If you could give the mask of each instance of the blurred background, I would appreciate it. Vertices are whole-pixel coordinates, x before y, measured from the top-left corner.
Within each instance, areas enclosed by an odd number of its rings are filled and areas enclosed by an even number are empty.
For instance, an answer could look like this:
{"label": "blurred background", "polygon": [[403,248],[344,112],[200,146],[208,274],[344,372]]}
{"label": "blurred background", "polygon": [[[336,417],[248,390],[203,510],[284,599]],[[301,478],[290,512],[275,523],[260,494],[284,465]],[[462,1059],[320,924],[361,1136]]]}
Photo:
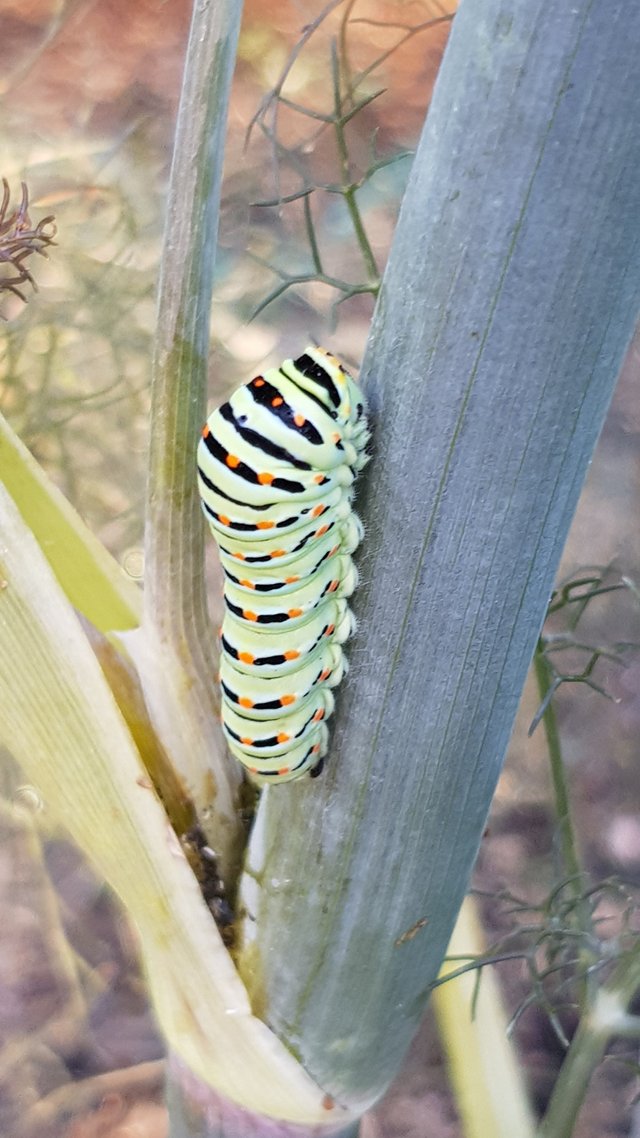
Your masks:
{"label": "blurred background", "polygon": [[[174,127],[191,7],[188,0],[2,0],[0,7],[0,168],[18,205],[21,180],[29,184],[31,220],[55,213],[58,245],[32,267],[40,289],[26,304],[4,293],[0,334],[0,407],[17,432],[131,577],[142,578],[142,529],[155,294]],[[454,3],[348,0],[321,5],[310,0],[247,0],[231,106],[212,324],[211,393],[218,400],[259,368],[299,350],[310,338],[325,344],[357,370],[409,168],[450,25]],[[35,842],[4,813],[0,831],[0,1132],[10,1138],[163,1137],[161,1045],[148,1010],[131,931],[108,893],[48,820],[34,789],[24,785],[7,757],[2,768],[3,795],[32,809],[44,842]],[[560,580],[587,580],[597,587],[575,628],[576,604],[560,608],[547,628],[559,685],[555,702],[581,847],[594,882],[612,882],[597,893],[600,936],[613,944],[638,927],[635,892],[640,874],[638,739],[640,704],[640,538],[637,521],[640,484],[640,339],[630,349],[563,557]],[[527,735],[540,699],[532,680],[527,688],[475,875],[490,944],[546,902],[558,879],[557,844],[545,741],[541,727]],[[370,1121],[368,1135],[457,1138],[461,1132],[433,1025],[428,1016],[401,1078]],[[578,1126],[578,1138],[640,1134],[640,1116],[635,1105],[637,1053],[625,1043],[603,1065]],[[536,1105],[544,1105],[575,1023],[570,1001],[556,999],[560,1031],[538,999],[519,1016],[515,1031]],[[518,961],[500,967],[509,1013],[515,1013],[531,992],[531,968]],[[358,109],[342,132],[336,128],[336,89]],[[535,908],[514,918],[513,895]],[[366,239],[354,229],[354,199]]]}

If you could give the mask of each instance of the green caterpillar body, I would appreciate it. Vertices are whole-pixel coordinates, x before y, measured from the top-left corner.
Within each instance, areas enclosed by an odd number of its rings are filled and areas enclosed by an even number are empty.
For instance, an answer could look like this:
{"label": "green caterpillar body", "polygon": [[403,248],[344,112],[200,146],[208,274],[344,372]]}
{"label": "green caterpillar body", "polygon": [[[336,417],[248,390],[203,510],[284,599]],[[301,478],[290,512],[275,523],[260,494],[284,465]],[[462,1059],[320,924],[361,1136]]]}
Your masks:
{"label": "green caterpillar body", "polygon": [[225,613],[221,633],[221,666],[222,724],[230,749],[259,785],[290,781],[317,767],[328,746],[327,720],[334,707],[333,690],[347,669],[342,647],[354,627],[347,601],[358,580],[351,557],[362,536],[361,523],[351,508],[356,474],[367,462],[366,446],[369,436],[363,397],[354,378],[324,349],[309,346],[303,355],[250,380],[208,418],[198,449],[198,482],[203,509],[218,545],[225,578]]}

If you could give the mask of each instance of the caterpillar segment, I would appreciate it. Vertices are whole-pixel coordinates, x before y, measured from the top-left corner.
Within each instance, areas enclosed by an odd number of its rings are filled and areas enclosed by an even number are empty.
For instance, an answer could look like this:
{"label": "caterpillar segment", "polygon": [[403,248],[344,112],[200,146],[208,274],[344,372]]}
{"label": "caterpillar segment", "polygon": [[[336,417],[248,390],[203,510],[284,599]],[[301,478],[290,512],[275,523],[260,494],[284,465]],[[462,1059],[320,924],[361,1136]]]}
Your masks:
{"label": "caterpillar segment", "polygon": [[223,694],[228,704],[248,719],[274,719],[302,705],[319,685],[330,689],[338,685],[346,669],[346,660],[339,646],[331,643],[322,646],[321,652],[315,654],[292,672],[270,677],[251,675],[238,671],[225,654],[221,660],[220,681]]}
{"label": "caterpillar segment", "polygon": [[239,586],[227,580],[225,584],[225,607],[237,620],[265,627],[286,625],[287,631],[305,623],[315,610],[320,609],[331,595],[339,599],[350,596],[356,585],[356,571],[349,555],[328,560],[314,575],[292,584],[291,588],[276,592],[259,592],[260,580],[249,585],[249,577]]}
{"label": "caterpillar segment", "polygon": [[310,658],[319,655],[327,643],[342,646],[353,632],[353,617],[345,600],[339,600],[330,605],[323,605],[321,611],[314,613],[312,619],[294,628],[287,628],[285,641],[280,634],[281,628],[274,630],[278,635],[271,636],[264,634],[265,629],[260,629],[260,635],[256,638],[254,626],[237,620],[227,613],[223,622],[221,637],[221,651],[232,661],[235,668],[250,675],[273,676],[280,674],[285,675],[298,669]]}
{"label": "caterpillar segment", "polygon": [[258,785],[290,781],[316,769],[328,746],[327,721],[334,708],[333,691],[348,668],[342,647],[355,627],[347,601],[358,581],[351,556],[362,538],[362,526],[352,507],[355,477],[368,460],[365,402],[356,382],[329,352],[309,346],[303,355],[250,380],[208,418],[198,449],[198,483],[204,513],[218,544],[225,581],[225,612],[221,633],[221,685],[223,729],[230,749]]}

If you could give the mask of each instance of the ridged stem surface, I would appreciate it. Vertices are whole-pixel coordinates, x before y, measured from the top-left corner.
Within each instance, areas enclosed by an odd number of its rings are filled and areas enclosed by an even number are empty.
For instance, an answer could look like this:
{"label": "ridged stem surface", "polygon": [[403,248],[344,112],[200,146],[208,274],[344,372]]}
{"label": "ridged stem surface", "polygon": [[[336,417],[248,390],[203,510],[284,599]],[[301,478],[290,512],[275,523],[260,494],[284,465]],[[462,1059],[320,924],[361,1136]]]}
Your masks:
{"label": "ridged stem surface", "polygon": [[195,478],[195,450],[205,416],[210,311],[229,91],[234,67],[242,7],[241,0],[197,0],[194,6],[172,165],[158,303],[158,321],[153,374],[145,555],[144,642],[132,645],[152,714],[195,803],[226,876],[234,873],[240,836],[234,803],[240,775],[227,758],[219,726],[212,629],[207,612],[203,566],[204,531]]}
{"label": "ridged stem surface", "polygon": [[350,649],[351,671],[340,692],[326,771],[318,781],[270,789],[262,803],[243,891],[249,914],[240,964],[257,1008],[318,1082],[339,1101],[360,1110],[380,1095],[394,1075],[420,1020],[469,880],[525,678],[546,609],[562,548],[637,314],[640,279],[640,75],[637,65],[640,7],[617,0],[582,0],[550,7],[542,0],[461,0],[405,198],[363,368],[374,428],[374,451],[358,506],[367,526],[354,605],[359,629]]}

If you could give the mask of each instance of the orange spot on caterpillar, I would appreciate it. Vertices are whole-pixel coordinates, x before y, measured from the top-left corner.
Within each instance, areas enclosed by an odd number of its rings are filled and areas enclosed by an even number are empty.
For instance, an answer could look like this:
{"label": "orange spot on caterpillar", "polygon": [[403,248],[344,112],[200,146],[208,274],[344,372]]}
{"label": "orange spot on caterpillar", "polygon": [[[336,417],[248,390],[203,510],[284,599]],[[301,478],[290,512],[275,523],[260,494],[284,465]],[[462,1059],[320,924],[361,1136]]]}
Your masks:
{"label": "orange spot on caterpillar", "polygon": [[328,678],[331,674],[331,670],[329,668],[325,668],[321,673],[318,678],[318,682],[322,682]]}
{"label": "orange spot on caterpillar", "polygon": [[249,737],[242,737],[240,741],[243,745],[248,746],[254,745],[253,744],[253,739]]}
{"label": "orange spot on caterpillar", "polygon": [[289,610],[287,615],[291,618],[296,618],[302,615],[304,610],[298,607],[297,608],[293,608]]}
{"label": "orange spot on caterpillar", "polygon": [[241,697],[238,701],[239,705],[245,708],[252,708],[254,705],[253,701],[247,697]]}
{"label": "orange spot on caterpillar", "polygon": [[322,1100],[322,1108],[326,1110],[333,1110],[335,1106],[335,1101],[329,1094],[325,1094]]}
{"label": "orange spot on caterpillar", "polygon": [[306,420],[304,416],[298,413],[294,415],[293,420],[295,425],[300,428],[305,424]]}
{"label": "orange spot on caterpillar", "polygon": [[340,437],[340,432],[334,432],[331,437],[334,443],[338,443],[340,441],[341,435]]}
{"label": "orange spot on caterpillar", "polygon": [[339,580],[333,580],[330,584],[328,592],[332,592],[336,591],[339,585]]}
{"label": "orange spot on caterpillar", "polygon": [[338,551],[339,549],[339,545],[335,545],[330,551],[329,556],[330,557],[334,556]]}
{"label": "orange spot on caterpillar", "polygon": [[277,772],[279,776],[283,776],[289,773],[290,768],[288,767],[280,767]]}
{"label": "orange spot on caterpillar", "polygon": [[235,558],[241,561],[245,561],[245,556],[243,553],[239,552],[235,552],[231,555]]}
{"label": "orange spot on caterpillar", "polygon": [[300,580],[300,577],[297,575],[292,575],[294,576],[289,576],[285,578],[285,583],[289,584],[290,583],[294,583]]}
{"label": "orange spot on caterpillar", "polygon": [[325,475],[321,473],[314,475],[314,477],[313,481],[318,484],[322,484],[325,480]]}
{"label": "orange spot on caterpillar", "polygon": [[329,527],[326,523],[315,531],[314,537],[319,537],[324,535],[328,531]]}
{"label": "orange spot on caterpillar", "polygon": [[244,587],[251,589],[255,589],[255,584],[247,579],[239,579],[239,584]]}
{"label": "orange spot on caterpillar", "polygon": [[321,708],[317,710],[312,719],[317,722],[323,719],[325,714],[324,709]]}
{"label": "orange spot on caterpillar", "polygon": [[232,468],[236,468],[240,463],[240,458],[237,456],[228,453],[225,461],[227,465]]}
{"label": "orange spot on caterpillar", "polygon": [[324,513],[327,507],[323,504],[321,504],[317,506],[312,510],[312,517],[318,517]]}
{"label": "orange spot on caterpillar", "polygon": [[327,628],[324,635],[328,637],[332,635],[335,630],[335,626],[334,624],[330,624]]}
{"label": "orange spot on caterpillar", "polygon": [[281,697],[280,702],[282,706],[287,706],[295,702],[295,696],[290,694]]}
{"label": "orange spot on caterpillar", "polygon": [[312,747],[311,752],[311,753],[316,754],[318,754],[320,750],[320,744],[318,743]]}
{"label": "orange spot on caterpillar", "polygon": [[290,735],[284,732],[280,732],[277,737],[277,742],[280,744],[284,744],[290,740]]}
{"label": "orange spot on caterpillar", "polygon": [[261,387],[265,385],[265,381],[261,376],[254,378],[252,386]]}
{"label": "orange spot on caterpillar", "polygon": [[270,520],[265,520],[257,523],[257,528],[262,530],[266,530],[274,527],[274,521]]}
{"label": "orange spot on caterpillar", "polygon": [[282,397],[278,396],[276,396],[272,401],[272,406],[274,407],[278,407],[282,405],[284,401]]}
{"label": "orange spot on caterpillar", "polygon": [[202,437],[206,439],[209,436],[210,432],[209,424],[205,423],[204,427],[202,429]]}
{"label": "orange spot on caterpillar", "polygon": [[222,525],[229,527],[231,525],[231,521],[229,517],[225,515],[218,515],[218,519]]}
{"label": "orange spot on caterpillar", "polygon": [[253,654],[246,652],[238,652],[238,659],[243,662],[247,664],[252,665],[255,661],[255,657]]}
{"label": "orange spot on caterpillar", "polygon": [[268,485],[272,483],[274,479],[274,474],[267,472],[262,473],[258,474],[258,483],[264,485]]}
{"label": "orange spot on caterpillar", "polygon": [[285,659],[290,661],[299,658],[300,653],[296,650],[289,650],[284,653]]}
{"label": "orange spot on caterpillar", "polygon": [[242,612],[243,618],[249,621],[253,621],[254,622],[258,620],[257,614],[249,610],[243,610]]}
{"label": "orange spot on caterpillar", "polygon": [[269,556],[272,558],[277,558],[285,555],[286,551],[282,549],[278,549],[271,552]]}

